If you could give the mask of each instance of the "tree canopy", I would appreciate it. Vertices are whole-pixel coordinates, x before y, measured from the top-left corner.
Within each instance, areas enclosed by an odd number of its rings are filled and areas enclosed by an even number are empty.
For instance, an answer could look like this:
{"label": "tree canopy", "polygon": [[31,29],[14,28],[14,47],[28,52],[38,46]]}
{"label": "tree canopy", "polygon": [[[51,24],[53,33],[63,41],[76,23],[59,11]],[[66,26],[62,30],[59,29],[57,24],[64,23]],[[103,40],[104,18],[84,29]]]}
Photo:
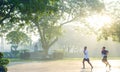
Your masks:
{"label": "tree canopy", "polygon": [[28,17],[34,13],[38,13],[38,12],[42,14],[42,13],[46,12],[51,13],[57,10],[57,5],[56,7],[57,4],[55,3],[59,0],[0,0],[0,24],[4,24],[5,19],[6,20],[9,20],[11,22],[18,20],[16,19],[27,20],[26,16],[27,17]]}
{"label": "tree canopy", "polygon": [[109,40],[107,39],[112,38],[113,41],[120,42],[120,17],[119,19],[120,12],[119,14],[120,8],[119,9],[120,3],[120,1],[115,1],[108,3],[106,6],[106,13],[111,16],[112,20],[112,21],[110,26],[103,26],[101,30],[100,34],[98,38],[100,39],[98,40],[102,39]]}
{"label": "tree canopy", "polygon": [[18,31],[13,31],[9,32],[6,36],[6,40],[7,39],[9,43],[14,44],[18,44],[16,45],[21,44],[29,44],[31,40],[30,39],[25,33]]}
{"label": "tree canopy", "polygon": [[[91,15],[89,14],[94,14],[94,13],[102,11],[105,5],[98,0],[1,0],[0,5],[0,24],[2,28],[4,27],[7,31],[5,32],[12,31],[14,29],[16,30],[23,31],[23,30],[31,32],[36,32],[39,34],[43,49],[47,52],[45,53],[47,53],[51,45],[53,45],[57,40],[59,35],[61,35],[61,26],[72,21],[76,20],[76,19],[80,20],[82,18]],[[11,34],[10,36],[12,37]],[[9,31],[8,29],[9,27]],[[2,30],[4,30],[3,28]]]}

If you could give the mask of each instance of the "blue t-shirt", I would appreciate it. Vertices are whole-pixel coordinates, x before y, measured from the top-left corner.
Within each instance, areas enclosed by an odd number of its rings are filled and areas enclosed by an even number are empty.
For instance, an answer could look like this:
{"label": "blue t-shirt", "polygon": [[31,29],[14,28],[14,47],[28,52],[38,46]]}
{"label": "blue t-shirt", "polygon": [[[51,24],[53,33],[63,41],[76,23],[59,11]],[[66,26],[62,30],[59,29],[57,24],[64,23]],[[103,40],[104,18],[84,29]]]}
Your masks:
{"label": "blue t-shirt", "polygon": [[102,52],[101,52],[103,56],[107,56],[108,51],[106,50],[102,50]]}

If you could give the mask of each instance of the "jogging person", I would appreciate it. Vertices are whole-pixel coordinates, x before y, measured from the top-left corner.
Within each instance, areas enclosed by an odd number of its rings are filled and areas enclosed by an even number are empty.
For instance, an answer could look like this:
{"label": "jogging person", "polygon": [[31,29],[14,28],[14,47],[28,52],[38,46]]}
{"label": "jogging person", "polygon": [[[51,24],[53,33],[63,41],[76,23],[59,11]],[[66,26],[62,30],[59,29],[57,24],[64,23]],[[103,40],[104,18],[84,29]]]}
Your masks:
{"label": "jogging person", "polygon": [[107,60],[107,56],[109,52],[110,51],[106,50],[106,47],[103,47],[101,53],[103,57],[102,60],[102,62],[106,64],[106,68],[108,65],[110,69],[111,67],[111,66]]}
{"label": "jogging person", "polygon": [[82,64],[83,62],[83,69],[85,69],[85,61],[87,61],[91,67],[92,68],[93,68],[92,64],[90,62],[88,54],[87,47],[85,45],[84,49],[83,54],[84,52],[84,56]]}

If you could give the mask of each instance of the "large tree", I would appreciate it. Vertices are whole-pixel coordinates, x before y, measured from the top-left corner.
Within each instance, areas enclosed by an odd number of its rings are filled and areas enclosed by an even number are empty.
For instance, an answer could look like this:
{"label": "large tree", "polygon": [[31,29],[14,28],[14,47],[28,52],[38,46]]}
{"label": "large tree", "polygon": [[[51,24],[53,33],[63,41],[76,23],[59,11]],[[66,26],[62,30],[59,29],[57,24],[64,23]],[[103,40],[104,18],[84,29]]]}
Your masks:
{"label": "large tree", "polygon": [[[92,1],[78,0],[60,0],[57,4],[57,5],[55,3],[55,6],[58,6],[57,9],[58,7],[58,10],[51,13],[45,12],[41,14],[42,13],[37,13],[32,15],[28,18],[31,18],[29,19],[31,24],[30,25],[33,29],[34,31],[36,28],[39,34],[41,43],[42,43],[42,47],[46,55],[47,55],[50,47],[57,41],[58,37],[61,33],[61,26],[63,26],[63,25],[76,20],[78,18],[80,18],[90,15],[90,11],[91,13],[96,12],[97,12],[101,11],[104,6],[103,5],[103,4],[96,0],[94,0],[91,2]],[[92,3],[93,2],[95,3]]]}
{"label": "large tree", "polygon": [[45,11],[43,15],[39,14],[39,13],[30,17],[30,22],[27,29],[28,29],[28,32],[32,30],[32,32],[38,31],[36,32],[38,33],[40,38],[40,42],[42,45],[43,50],[46,56],[47,55],[48,55],[49,48],[57,41],[59,36],[61,35],[61,30],[62,32],[61,27],[58,23],[59,17],[60,17],[58,13],[57,15],[57,12],[56,12],[49,14],[46,12]]}
{"label": "large tree", "polygon": [[57,41],[58,37],[61,33],[61,26],[63,26],[63,25],[73,21],[77,19],[80,20],[80,18],[82,18],[94,13],[95,12],[100,12],[104,6],[99,0],[1,0],[0,13],[1,11],[2,15],[0,15],[0,21],[1,27],[6,26],[11,28],[12,30],[13,28],[14,27],[20,29],[18,30],[25,29],[31,31],[38,31],[39,37],[40,35],[40,40],[42,44],[43,49],[45,52],[45,54],[47,54],[50,47],[52,45]]}
{"label": "large tree", "polygon": [[[0,22],[1,32],[3,32],[3,30],[7,30],[5,31],[7,32],[13,29],[17,30],[21,30],[25,28],[26,28],[27,31],[28,27],[26,26],[28,26],[33,29],[30,29],[33,31],[35,28],[30,27],[34,25],[29,25],[28,23],[34,23],[34,21],[32,22],[32,20],[35,14],[35,18],[37,15],[37,18],[35,19],[37,19],[35,23],[37,23],[42,22],[42,20],[44,19],[46,19],[41,17],[45,17],[48,15],[52,14],[57,11],[58,11],[57,7],[58,9],[57,2],[58,0],[1,0],[0,3]],[[54,37],[52,33],[51,36],[48,37],[49,32],[47,32],[47,31],[51,31],[52,30],[53,32],[53,29],[57,29],[57,27],[53,27],[52,25],[47,26],[46,23],[42,23],[42,26],[40,27],[44,26],[49,27],[48,30],[46,31],[44,31],[48,33],[47,35],[48,39],[47,37],[48,41],[51,37]],[[46,39],[42,39],[44,38],[41,33],[40,35],[42,38],[41,37],[43,48],[45,47],[45,46],[43,42],[43,40],[44,40]],[[39,27],[41,26],[37,26],[39,33],[40,33]],[[49,21],[44,21],[44,22],[48,22]],[[15,35],[14,33],[13,36]],[[37,20],[39,19],[39,21]],[[47,18],[46,20],[48,20]],[[45,30],[45,28],[43,29]],[[43,19],[41,19],[40,18],[41,18]]]}

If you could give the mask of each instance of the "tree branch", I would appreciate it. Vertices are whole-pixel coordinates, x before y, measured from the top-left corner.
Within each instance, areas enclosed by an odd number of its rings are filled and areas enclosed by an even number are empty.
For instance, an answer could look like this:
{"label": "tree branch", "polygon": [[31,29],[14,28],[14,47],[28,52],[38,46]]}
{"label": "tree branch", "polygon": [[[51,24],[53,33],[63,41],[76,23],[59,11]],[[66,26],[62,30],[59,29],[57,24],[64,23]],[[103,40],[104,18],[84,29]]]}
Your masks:
{"label": "tree branch", "polygon": [[75,20],[77,17],[74,17],[74,18],[70,20],[60,24],[60,26],[62,26]]}
{"label": "tree branch", "polygon": [[56,37],[48,46],[49,49],[58,39],[58,37]]}
{"label": "tree branch", "polygon": [[6,17],[4,17],[0,20],[0,24],[3,25],[3,22],[5,19],[10,17],[10,14],[13,10],[15,6],[13,6],[15,5],[11,6],[10,11],[4,16]]}

